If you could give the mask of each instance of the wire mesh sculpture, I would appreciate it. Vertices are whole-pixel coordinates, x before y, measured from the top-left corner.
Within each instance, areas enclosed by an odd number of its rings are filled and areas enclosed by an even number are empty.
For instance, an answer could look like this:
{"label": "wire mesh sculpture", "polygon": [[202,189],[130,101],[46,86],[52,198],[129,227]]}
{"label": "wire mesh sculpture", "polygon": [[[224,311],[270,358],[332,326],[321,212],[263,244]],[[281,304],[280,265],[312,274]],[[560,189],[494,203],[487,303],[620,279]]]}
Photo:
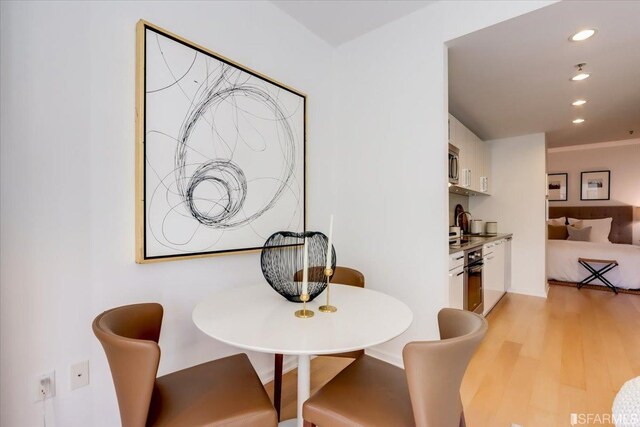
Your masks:
{"label": "wire mesh sculpture", "polygon": [[[327,236],[320,232],[310,232],[300,233],[285,231],[275,233],[268,238],[263,247],[261,257],[261,266],[264,277],[271,286],[275,290],[288,300],[294,302],[301,302],[300,297],[302,290],[302,276],[304,249],[304,240],[306,236],[308,248],[308,291],[311,301],[326,288],[327,282],[324,274],[328,241]],[[332,269],[335,270],[336,262],[335,248],[332,246]]]}

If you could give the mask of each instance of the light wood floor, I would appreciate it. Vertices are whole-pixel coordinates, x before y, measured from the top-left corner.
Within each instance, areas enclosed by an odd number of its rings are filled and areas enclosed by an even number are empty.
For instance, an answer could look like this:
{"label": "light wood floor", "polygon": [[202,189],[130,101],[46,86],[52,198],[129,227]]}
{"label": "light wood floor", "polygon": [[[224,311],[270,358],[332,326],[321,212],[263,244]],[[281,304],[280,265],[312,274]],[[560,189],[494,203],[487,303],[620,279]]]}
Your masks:
{"label": "light wood floor", "polygon": [[[490,327],[485,339],[473,358],[466,373],[461,390],[467,423],[471,427],[511,427],[514,423],[525,427],[570,426],[570,413],[610,413],[614,396],[625,381],[640,375],[640,296],[555,286],[551,286],[548,299],[508,294],[488,316]],[[312,393],[319,388],[350,363],[349,359],[320,357],[312,360]],[[296,374],[295,370],[283,376],[283,419],[295,418]],[[270,382],[266,387],[271,396],[273,387]]]}

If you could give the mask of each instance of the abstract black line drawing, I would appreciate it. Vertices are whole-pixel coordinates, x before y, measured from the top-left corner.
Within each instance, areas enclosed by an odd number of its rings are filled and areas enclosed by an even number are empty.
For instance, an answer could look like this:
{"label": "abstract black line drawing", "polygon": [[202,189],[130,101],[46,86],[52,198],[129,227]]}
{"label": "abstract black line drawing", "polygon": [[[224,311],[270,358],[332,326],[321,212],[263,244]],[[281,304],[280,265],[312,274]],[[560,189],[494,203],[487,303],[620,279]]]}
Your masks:
{"label": "abstract black line drawing", "polygon": [[138,22],[137,152],[137,263],[260,249],[270,235],[279,230],[305,232],[305,129],[306,95],[144,21]]}

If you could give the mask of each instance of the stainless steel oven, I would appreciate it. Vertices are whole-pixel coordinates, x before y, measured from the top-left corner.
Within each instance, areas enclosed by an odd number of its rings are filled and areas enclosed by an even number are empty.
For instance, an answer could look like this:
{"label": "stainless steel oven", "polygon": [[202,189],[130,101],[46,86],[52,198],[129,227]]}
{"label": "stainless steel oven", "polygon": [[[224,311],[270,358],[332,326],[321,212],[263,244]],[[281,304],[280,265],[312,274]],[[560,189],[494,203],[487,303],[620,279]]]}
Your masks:
{"label": "stainless steel oven", "polygon": [[457,185],[459,181],[459,149],[453,145],[449,143],[448,160],[448,177],[450,185]]}
{"label": "stainless steel oven", "polygon": [[463,305],[465,310],[471,311],[479,314],[483,314],[483,287],[482,280],[483,276],[482,272],[483,266],[482,247],[465,251],[464,282],[464,286]]}

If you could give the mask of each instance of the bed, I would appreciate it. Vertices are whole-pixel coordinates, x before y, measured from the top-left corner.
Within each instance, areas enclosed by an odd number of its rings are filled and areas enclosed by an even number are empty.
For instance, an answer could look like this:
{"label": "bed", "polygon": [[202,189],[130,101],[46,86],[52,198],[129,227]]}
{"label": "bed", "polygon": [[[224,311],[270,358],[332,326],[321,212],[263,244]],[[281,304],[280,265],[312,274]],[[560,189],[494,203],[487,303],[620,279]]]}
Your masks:
{"label": "bed", "polygon": [[[617,260],[620,265],[604,275],[614,286],[624,289],[640,289],[640,246],[632,246],[633,206],[582,206],[578,207],[549,207],[549,218],[561,218],[594,219],[613,218],[609,237],[610,243],[603,243],[560,240],[547,240],[547,279],[566,282],[579,282],[590,275],[585,268],[578,263],[578,258]],[[603,285],[599,280],[595,280],[589,284]]]}

